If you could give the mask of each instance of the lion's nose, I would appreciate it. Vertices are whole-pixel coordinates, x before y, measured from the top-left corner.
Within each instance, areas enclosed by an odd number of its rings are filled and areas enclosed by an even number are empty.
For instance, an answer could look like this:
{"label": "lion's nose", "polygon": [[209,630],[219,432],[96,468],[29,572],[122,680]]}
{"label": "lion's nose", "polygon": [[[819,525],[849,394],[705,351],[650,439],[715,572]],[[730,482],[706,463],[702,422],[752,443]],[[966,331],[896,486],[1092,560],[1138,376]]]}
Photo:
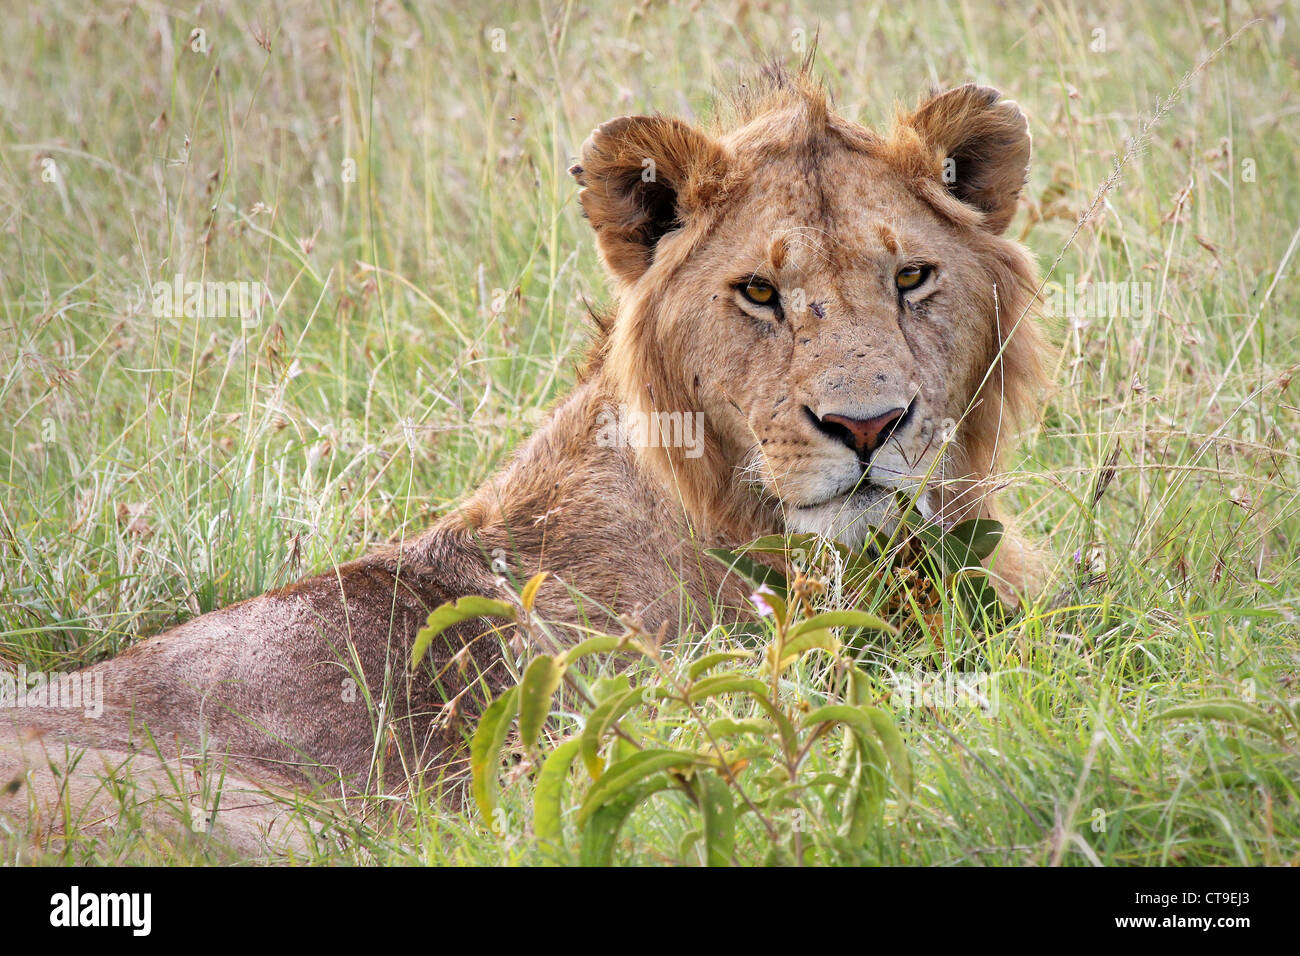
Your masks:
{"label": "lion's nose", "polygon": [[897,407],[875,417],[861,419],[835,414],[827,414],[815,419],[823,432],[842,441],[856,452],[861,460],[865,461],[883,445],[907,414],[907,409]]}

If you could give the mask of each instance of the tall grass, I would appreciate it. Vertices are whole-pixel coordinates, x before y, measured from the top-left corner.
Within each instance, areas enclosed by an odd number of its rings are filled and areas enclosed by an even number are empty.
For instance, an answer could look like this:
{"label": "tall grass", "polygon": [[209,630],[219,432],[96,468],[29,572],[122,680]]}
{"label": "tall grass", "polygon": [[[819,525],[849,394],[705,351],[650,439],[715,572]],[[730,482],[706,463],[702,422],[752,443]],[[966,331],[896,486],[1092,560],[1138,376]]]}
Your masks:
{"label": "tall grass", "polygon": [[[1130,4],[1100,17],[1085,4],[632,4],[615,12],[577,3],[284,4],[83,4],[53,0],[8,15],[0,44],[0,667],[62,670],[100,659],[163,627],[419,531],[489,473],[573,380],[586,306],[607,296],[566,168],[592,125],[627,112],[705,115],[714,84],[728,85],[764,53],[794,60],[818,34],[817,65],[845,115],[876,125],[929,89],[972,80],[1000,87],[1030,114],[1035,153],[1024,212],[1011,227],[1060,281],[1151,283],[1150,322],[1109,314],[1051,320],[1055,392],[1015,460],[1008,492],[1022,523],[1060,556],[1063,600],[987,637],[949,627],[928,667],[972,666],[1000,675],[999,712],[919,710],[899,719],[917,771],[917,801],[851,858],[868,863],[1279,863],[1300,861],[1300,743],[1292,726],[1279,740],[1209,716],[1154,720],[1171,705],[1210,698],[1251,699],[1275,715],[1298,695],[1300,552],[1295,260],[1300,232],[1300,52],[1291,5],[1226,3],[1212,16],[1187,3]],[[416,796],[392,827],[379,808],[343,843],[319,847],[317,861],[510,862],[536,859],[525,834],[498,839],[474,816]],[[152,287],[179,274],[187,281],[263,283],[271,298],[256,321],[154,315]],[[25,860],[205,860],[217,850],[124,831],[103,842],[9,851]],[[641,862],[674,861],[685,823],[666,812],[637,816],[620,857]],[[520,778],[502,797],[525,817],[529,782]],[[1184,76],[1241,27],[1238,39],[1184,83]],[[1080,219],[1133,145],[1093,215]],[[901,665],[915,648],[883,648]]]}

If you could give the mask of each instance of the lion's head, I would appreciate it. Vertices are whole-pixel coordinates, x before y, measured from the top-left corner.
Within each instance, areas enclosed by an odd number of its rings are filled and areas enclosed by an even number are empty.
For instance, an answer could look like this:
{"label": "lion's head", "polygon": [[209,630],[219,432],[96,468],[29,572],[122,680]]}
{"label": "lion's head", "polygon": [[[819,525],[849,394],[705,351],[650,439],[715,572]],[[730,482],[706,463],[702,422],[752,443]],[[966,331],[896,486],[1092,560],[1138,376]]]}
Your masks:
{"label": "lion's head", "polygon": [[969,85],[929,98],[882,136],[833,113],[821,88],[802,74],[771,70],[733,99],[724,119],[711,131],[663,116],[623,116],[595,129],[573,169],[603,262],[615,282],[620,305],[599,353],[599,367],[622,401],[642,415],[703,412],[706,440],[702,456],[651,439],[641,453],[680,495],[688,514],[706,526],[741,534],[774,530],[819,531],[856,546],[872,525],[888,525],[900,491],[915,494],[922,513],[946,521],[988,513],[987,490],[1003,444],[1039,381],[1040,338],[1026,316],[1037,276],[1027,251],[1002,235],[1013,215],[1031,151],[1027,122],[1019,107],[993,90]]}

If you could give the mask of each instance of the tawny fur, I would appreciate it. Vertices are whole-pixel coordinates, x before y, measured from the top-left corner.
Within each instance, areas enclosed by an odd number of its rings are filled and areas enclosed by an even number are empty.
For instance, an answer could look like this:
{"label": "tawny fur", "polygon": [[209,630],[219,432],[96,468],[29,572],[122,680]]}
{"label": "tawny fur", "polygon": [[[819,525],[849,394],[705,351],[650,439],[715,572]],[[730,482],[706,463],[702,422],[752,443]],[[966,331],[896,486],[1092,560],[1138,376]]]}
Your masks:
{"label": "tawny fur", "polygon": [[[95,666],[106,692],[105,714],[95,721],[64,710],[14,709],[0,747],[0,782],[20,781],[0,798],[0,810],[16,817],[39,813],[58,824],[59,789],[48,766],[89,747],[63,797],[111,816],[114,804],[97,779],[134,775],[146,799],[168,786],[162,762],[236,772],[240,789],[336,795],[404,786],[422,771],[459,772],[466,718],[510,681],[501,638],[490,621],[471,621],[445,633],[416,672],[408,667],[414,635],[434,607],[465,594],[511,599],[501,561],[516,581],[547,569],[537,615],[560,624],[617,627],[618,615],[634,613],[648,630],[673,634],[742,608],[746,589],[700,550],[808,525],[852,538],[867,520],[888,522],[894,490],[920,495],[925,512],[945,522],[996,513],[989,488],[1017,424],[1035,403],[1041,344],[1028,314],[1037,276],[1027,251],[1001,234],[1014,213],[1030,153],[1024,114],[992,90],[969,86],[932,97],[880,135],[836,115],[822,89],[805,74],[770,70],[726,102],[709,130],[661,116],[621,117],[594,130],[572,171],[617,298],[609,319],[601,320],[580,383],[495,477],[424,535],[289,587],[195,619]],[[600,440],[602,421],[618,410],[702,415],[703,447],[632,447]],[[871,460],[868,480],[857,454],[811,422],[827,414],[866,418],[895,404],[915,411]],[[1035,587],[1032,549],[1009,539],[995,567],[1008,594]],[[936,265],[933,287],[905,300],[894,286],[897,269],[917,259]],[[259,832],[276,817],[246,819],[226,806],[227,831],[239,847],[278,839]],[[736,287],[749,275],[774,284],[784,306],[779,312],[743,302]]]}

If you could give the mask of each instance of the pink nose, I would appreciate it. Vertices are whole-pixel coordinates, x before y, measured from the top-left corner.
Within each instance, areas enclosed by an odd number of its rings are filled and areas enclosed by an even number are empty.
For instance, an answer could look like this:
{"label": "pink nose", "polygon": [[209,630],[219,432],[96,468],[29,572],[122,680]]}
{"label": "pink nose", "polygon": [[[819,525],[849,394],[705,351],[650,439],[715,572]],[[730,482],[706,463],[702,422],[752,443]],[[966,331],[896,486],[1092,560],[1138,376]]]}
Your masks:
{"label": "pink nose", "polygon": [[860,458],[864,458],[875,452],[888,438],[894,427],[905,414],[905,408],[895,408],[883,414],[869,419],[857,419],[835,414],[822,415],[821,422],[838,426],[848,432],[844,436],[845,442],[857,451]]}

